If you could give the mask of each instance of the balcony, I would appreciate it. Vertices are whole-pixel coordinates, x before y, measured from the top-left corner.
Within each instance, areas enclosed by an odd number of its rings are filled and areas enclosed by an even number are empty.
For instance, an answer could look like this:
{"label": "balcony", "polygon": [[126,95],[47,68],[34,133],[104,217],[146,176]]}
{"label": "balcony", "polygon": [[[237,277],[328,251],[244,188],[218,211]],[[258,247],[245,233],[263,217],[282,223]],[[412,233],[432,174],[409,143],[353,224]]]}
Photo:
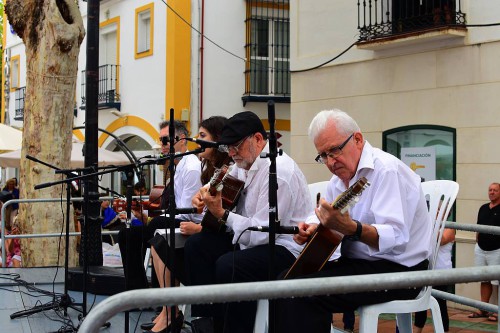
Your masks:
{"label": "balcony", "polygon": [[373,49],[392,43],[407,43],[424,42],[432,40],[440,40],[452,38],[464,38],[466,31],[466,15],[461,10],[461,0],[357,0],[359,39],[357,45],[362,48]]}
{"label": "balcony", "polygon": [[[120,111],[121,107],[121,99],[117,89],[118,85],[119,65],[99,65],[98,92],[98,109],[107,109],[114,108]],[[86,71],[82,71],[81,97],[81,105],[80,109],[85,109],[86,101]]]}
{"label": "balcony", "polygon": [[15,90],[15,109],[14,120],[21,121],[23,121],[24,114],[25,98],[26,87],[21,87]]}

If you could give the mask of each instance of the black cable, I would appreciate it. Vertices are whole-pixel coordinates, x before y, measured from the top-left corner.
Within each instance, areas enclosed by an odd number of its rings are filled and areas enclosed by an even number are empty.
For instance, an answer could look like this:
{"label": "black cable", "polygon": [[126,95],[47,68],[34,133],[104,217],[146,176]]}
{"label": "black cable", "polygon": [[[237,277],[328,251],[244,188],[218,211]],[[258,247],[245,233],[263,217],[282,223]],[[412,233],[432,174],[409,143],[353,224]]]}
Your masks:
{"label": "black cable", "polygon": [[[200,36],[208,41],[223,51],[237,58],[247,62],[247,59],[241,57],[226,49],[205,35],[203,34],[186,20],[177,12],[164,0],[161,1],[178,17],[184,22],[193,30],[197,32]],[[313,67],[305,69],[297,70],[291,70],[290,73],[298,73],[305,72],[320,68],[329,63],[337,59],[351,49],[355,45],[357,44],[357,40],[339,54],[327,61],[323,63]],[[469,27],[483,27],[500,26],[500,23],[489,23],[487,24],[467,24],[462,26]],[[257,63],[254,63],[255,65],[260,67],[264,67]],[[251,60],[249,62],[253,63]],[[271,66],[267,68],[272,68]]]}
{"label": "black cable", "polygon": [[200,31],[193,26],[186,20],[177,12],[164,0],[161,1],[178,17],[184,22],[193,30],[196,32],[205,39],[223,51],[233,56],[246,62],[246,59],[241,57],[230,51],[224,48],[208,37],[200,32]]}
{"label": "black cable", "polygon": [[290,73],[299,73],[313,70],[321,67],[337,59],[348,51],[355,45],[357,44],[357,41],[353,43],[347,48],[339,54],[327,61],[321,64],[310,68],[298,70],[291,70]]}
{"label": "black cable", "polygon": [[226,49],[205,35],[193,26],[177,12],[164,0],[161,1],[167,6],[168,10],[169,9],[187,25],[193,30],[200,35],[200,36],[208,41],[218,48],[227,53],[245,62],[247,62],[256,66],[260,68],[266,68],[274,71],[274,67],[270,66],[264,66],[261,64],[245,58],[241,57],[234,53]]}
{"label": "black cable", "polygon": [[500,26],[500,23],[489,23],[485,24],[466,24],[463,26],[468,27],[487,27],[496,26]]}

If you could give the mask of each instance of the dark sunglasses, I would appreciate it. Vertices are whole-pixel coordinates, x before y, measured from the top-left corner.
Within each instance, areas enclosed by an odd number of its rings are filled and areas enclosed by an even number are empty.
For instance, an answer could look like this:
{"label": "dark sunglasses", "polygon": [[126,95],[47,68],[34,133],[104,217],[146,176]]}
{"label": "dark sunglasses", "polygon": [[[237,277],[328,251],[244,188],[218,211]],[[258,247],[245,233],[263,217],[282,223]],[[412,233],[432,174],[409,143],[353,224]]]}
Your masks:
{"label": "dark sunglasses", "polygon": [[170,143],[170,137],[168,136],[161,136],[163,137],[159,137],[159,141],[163,144],[161,145],[166,145]]}

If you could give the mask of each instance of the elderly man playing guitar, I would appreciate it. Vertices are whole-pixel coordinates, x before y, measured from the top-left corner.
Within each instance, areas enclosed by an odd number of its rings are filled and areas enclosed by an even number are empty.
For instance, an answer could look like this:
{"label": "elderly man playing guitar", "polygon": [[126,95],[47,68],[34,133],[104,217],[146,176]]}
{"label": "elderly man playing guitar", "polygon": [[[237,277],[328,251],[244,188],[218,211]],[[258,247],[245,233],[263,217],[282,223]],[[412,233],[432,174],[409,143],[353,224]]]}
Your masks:
{"label": "elderly man playing guitar", "polygon": [[[420,183],[420,177],[398,159],[391,155],[371,146],[364,138],[356,122],[347,114],[339,110],[322,111],[315,116],[309,127],[309,134],[318,152],[316,161],[326,165],[333,175],[327,188],[326,197],[321,199],[315,215],[304,223],[299,224],[300,232],[294,239],[302,245],[314,234],[319,222],[322,228],[332,232],[334,239],[342,239],[341,256],[338,260],[326,262],[319,272],[302,275],[296,271],[289,277],[300,278],[340,276],[425,270],[428,266],[428,258],[431,252],[430,245],[432,227],[425,200]],[[417,288],[320,296],[278,300],[276,304],[276,332],[300,332],[328,333],[331,329],[332,314],[353,311],[361,305],[373,304],[398,299],[413,299],[421,291]],[[368,186],[361,184],[364,190],[356,204],[350,208],[339,206],[335,200],[339,194],[353,187],[363,177],[372,185]]]}

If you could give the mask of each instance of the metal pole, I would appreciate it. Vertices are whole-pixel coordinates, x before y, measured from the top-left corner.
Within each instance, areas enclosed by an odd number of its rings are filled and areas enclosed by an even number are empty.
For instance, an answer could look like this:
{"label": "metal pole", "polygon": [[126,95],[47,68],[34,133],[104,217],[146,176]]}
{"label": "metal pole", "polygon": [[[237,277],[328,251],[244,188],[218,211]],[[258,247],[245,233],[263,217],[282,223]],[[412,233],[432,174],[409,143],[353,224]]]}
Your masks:
{"label": "metal pole", "polygon": [[[98,152],[97,148],[98,138],[98,99],[99,61],[99,24],[100,4],[100,0],[88,0],[87,5],[87,30],[86,69],[86,103],[85,134],[85,167],[90,167],[97,166],[98,158]],[[86,317],[86,297],[87,299],[86,287],[88,272],[88,265],[95,265],[100,266],[103,264],[101,238],[101,227],[99,221],[98,180],[97,176],[84,182],[84,219],[83,232],[81,240],[81,246],[79,262],[83,269],[83,296],[82,307],[83,317]],[[85,171],[84,174],[92,173],[90,171]]]}
{"label": "metal pole", "polygon": [[[98,87],[99,73],[98,69],[99,61],[99,24],[100,4],[100,0],[88,0],[87,5],[87,31],[86,70],[86,103],[85,134],[85,167],[97,166],[98,160],[98,152],[97,148],[98,140]],[[86,183],[84,196],[88,201],[88,206],[84,207],[85,210],[84,215],[86,218],[82,240],[86,251],[81,251],[84,257],[80,256],[80,265],[85,263],[89,265],[102,265],[101,227],[98,221],[100,207],[97,200],[98,196],[98,178],[96,176]]]}

